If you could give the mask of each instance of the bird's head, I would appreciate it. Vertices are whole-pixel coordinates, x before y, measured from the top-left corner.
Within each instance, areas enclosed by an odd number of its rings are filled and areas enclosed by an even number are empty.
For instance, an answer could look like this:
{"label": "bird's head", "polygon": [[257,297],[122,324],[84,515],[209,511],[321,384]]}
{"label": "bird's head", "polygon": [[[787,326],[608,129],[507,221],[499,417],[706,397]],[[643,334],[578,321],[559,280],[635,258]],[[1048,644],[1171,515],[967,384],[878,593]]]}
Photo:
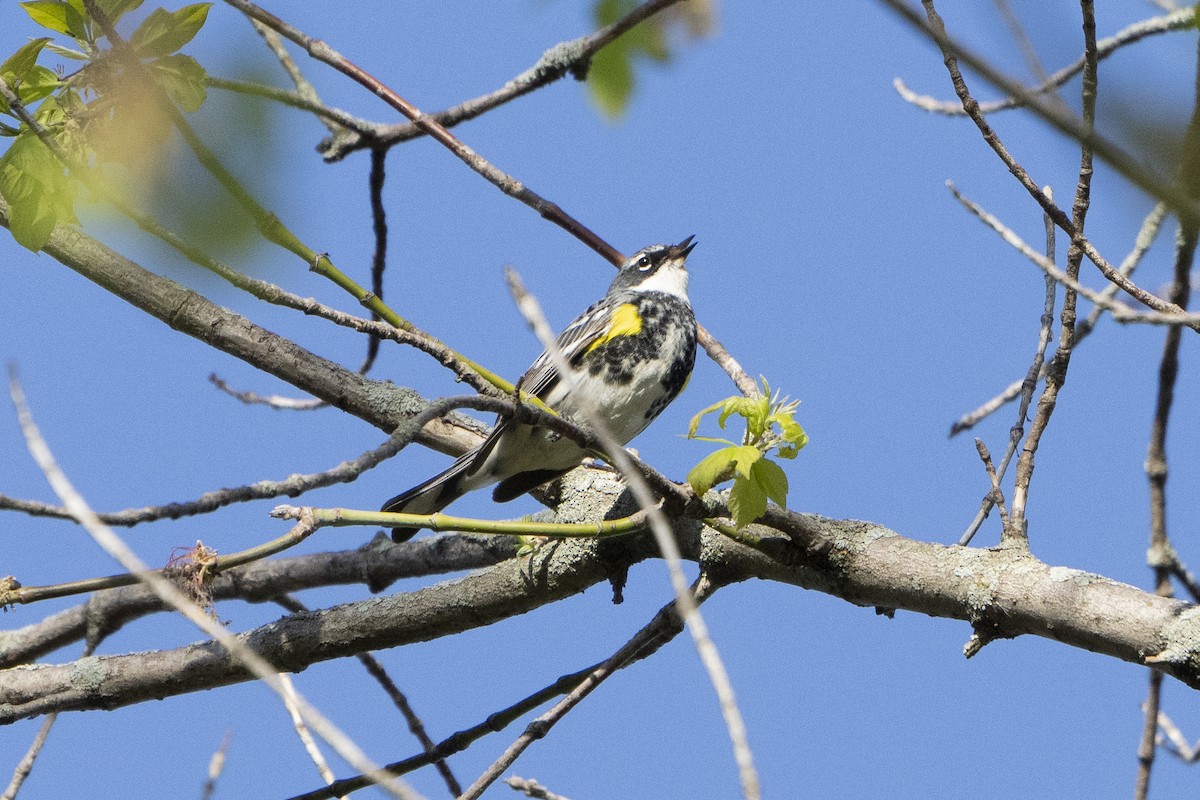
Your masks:
{"label": "bird's head", "polygon": [[660,291],[687,299],[688,275],[685,266],[686,259],[697,244],[693,242],[694,236],[689,236],[677,245],[654,244],[641,249],[622,264],[610,288],[610,292],[622,290],[639,291]]}

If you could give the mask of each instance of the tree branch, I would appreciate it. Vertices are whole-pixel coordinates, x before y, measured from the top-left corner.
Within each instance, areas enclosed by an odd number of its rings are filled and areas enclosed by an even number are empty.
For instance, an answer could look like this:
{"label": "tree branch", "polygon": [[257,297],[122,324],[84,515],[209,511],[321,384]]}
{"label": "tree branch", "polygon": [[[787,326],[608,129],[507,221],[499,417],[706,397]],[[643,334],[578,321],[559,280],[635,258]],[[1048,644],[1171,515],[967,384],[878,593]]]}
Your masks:
{"label": "tree branch", "polygon": [[[687,558],[698,559],[713,579],[726,583],[751,577],[773,580],[827,593],[860,605],[908,610],[928,615],[960,619],[991,629],[994,638],[1032,634],[1137,664],[1153,666],[1197,689],[1200,684],[1200,608],[1089,573],[1045,564],[1025,552],[979,550],[915,541],[868,522],[832,520],[771,508],[763,522],[787,533],[787,539],[762,526],[754,530],[776,554],[774,558],[711,532],[699,540],[693,524],[677,526]],[[389,597],[365,600],[286,619],[240,634],[240,639],[281,670],[300,670],[311,664],[374,649],[404,645],[479,627],[573,595],[607,579],[614,569],[656,555],[651,539],[638,535],[601,548],[594,542],[564,542],[456,581]],[[0,724],[60,710],[106,709],[247,680],[251,676],[218,645],[202,643],[174,650],[101,657],[66,664],[38,665],[0,672]]]}

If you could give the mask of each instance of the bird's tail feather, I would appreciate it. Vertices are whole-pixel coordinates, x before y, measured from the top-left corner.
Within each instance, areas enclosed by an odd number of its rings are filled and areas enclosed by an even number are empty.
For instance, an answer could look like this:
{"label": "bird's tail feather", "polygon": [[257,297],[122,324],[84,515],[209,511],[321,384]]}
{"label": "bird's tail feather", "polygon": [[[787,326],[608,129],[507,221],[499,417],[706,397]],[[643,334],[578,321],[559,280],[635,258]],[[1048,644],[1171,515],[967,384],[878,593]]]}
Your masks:
{"label": "bird's tail feather", "polygon": [[[464,486],[464,480],[468,474],[468,469],[473,462],[473,453],[468,453],[445,471],[392,498],[380,510],[386,512],[417,514],[431,514],[439,512],[474,487]],[[402,542],[412,537],[418,530],[411,528],[395,528],[392,532],[393,541]]]}

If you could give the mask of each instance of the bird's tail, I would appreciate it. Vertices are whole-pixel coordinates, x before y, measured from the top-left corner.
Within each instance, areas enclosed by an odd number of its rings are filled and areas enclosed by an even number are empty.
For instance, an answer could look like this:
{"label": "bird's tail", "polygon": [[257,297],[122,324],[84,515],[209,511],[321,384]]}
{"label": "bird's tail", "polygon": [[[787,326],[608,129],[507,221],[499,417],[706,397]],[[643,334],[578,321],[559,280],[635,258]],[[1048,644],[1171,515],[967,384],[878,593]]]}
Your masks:
{"label": "bird's tail", "polygon": [[[380,511],[423,515],[437,513],[475,487],[465,485],[475,453],[471,452],[461,458],[445,471],[387,501]],[[416,533],[418,529],[408,528],[396,528],[392,530],[392,541],[399,542],[406,541]]]}

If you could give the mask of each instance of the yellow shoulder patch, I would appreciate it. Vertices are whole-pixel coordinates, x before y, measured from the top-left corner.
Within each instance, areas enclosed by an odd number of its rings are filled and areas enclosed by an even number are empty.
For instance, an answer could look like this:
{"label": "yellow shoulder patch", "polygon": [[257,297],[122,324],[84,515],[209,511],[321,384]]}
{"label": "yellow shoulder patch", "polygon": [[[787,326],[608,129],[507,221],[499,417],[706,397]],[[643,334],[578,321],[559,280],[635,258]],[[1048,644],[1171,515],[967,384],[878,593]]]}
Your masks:
{"label": "yellow shoulder patch", "polygon": [[642,330],[642,319],[635,304],[626,303],[617,307],[614,312],[608,329],[590,344],[586,352],[589,352],[614,339],[621,336],[638,335]]}

